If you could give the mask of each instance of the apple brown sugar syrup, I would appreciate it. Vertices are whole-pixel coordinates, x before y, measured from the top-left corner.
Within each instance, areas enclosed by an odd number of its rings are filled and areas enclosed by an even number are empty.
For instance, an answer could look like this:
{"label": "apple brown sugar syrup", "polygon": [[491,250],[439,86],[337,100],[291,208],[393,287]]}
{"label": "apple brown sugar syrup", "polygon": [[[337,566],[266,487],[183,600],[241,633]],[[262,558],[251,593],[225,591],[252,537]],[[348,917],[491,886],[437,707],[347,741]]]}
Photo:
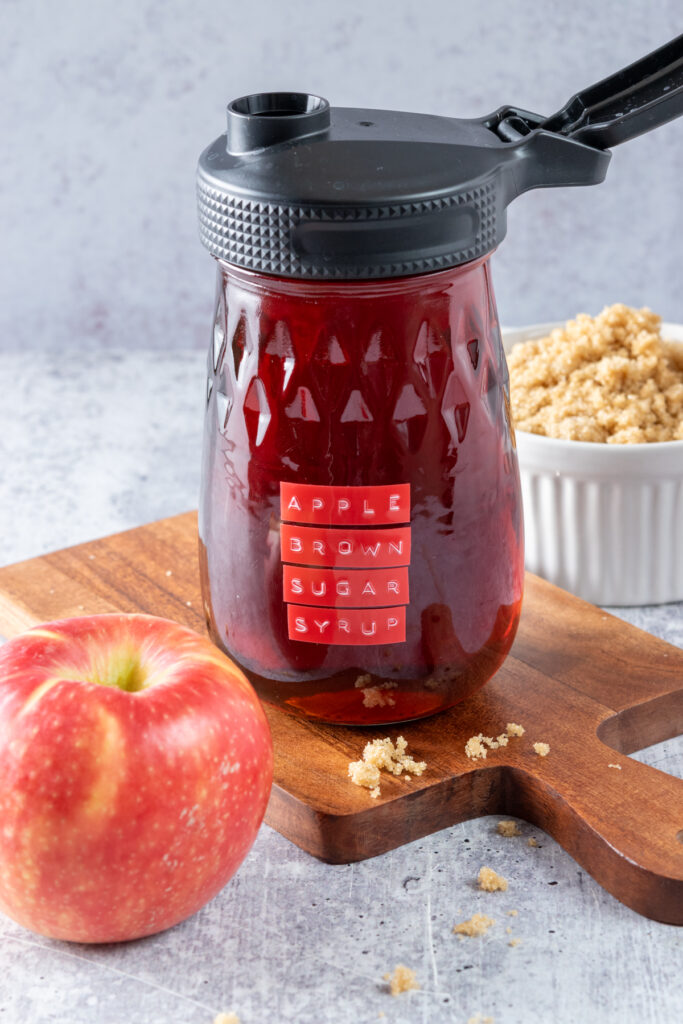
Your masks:
{"label": "apple brown sugar syrup", "polygon": [[418,718],[455,705],[484,684],[501,665],[515,638],[523,591],[523,535],[519,480],[507,379],[488,257],[504,237],[507,204],[534,186],[593,184],[605,178],[611,146],[683,112],[683,37],[579,95],[549,119],[507,106],[483,119],[463,120],[388,111],[331,108],[323,98],[301,93],[255,94],[229,104],[227,132],[205,150],[198,167],[200,237],[217,261],[217,290],[209,358],[199,533],[202,588],[210,636],[245,670],[262,699],[304,716],[348,724],[382,724]]}

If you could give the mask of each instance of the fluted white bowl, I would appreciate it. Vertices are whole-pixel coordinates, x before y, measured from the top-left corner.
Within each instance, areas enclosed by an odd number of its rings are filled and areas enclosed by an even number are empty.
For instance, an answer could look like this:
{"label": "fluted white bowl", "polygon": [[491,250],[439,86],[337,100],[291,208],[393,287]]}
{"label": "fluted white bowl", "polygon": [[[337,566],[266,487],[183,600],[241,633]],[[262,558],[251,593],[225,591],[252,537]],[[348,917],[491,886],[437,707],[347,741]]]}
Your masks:
{"label": "fluted white bowl", "polygon": [[[526,569],[593,603],[620,606],[654,604],[683,600],[683,441],[623,445],[560,440],[517,430],[516,434],[524,509]],[[505,352],[518,342],[544,336],[563,323],[548,323],[502,330]],[[683,343],[683,324],[663,324],[663,338]]]}

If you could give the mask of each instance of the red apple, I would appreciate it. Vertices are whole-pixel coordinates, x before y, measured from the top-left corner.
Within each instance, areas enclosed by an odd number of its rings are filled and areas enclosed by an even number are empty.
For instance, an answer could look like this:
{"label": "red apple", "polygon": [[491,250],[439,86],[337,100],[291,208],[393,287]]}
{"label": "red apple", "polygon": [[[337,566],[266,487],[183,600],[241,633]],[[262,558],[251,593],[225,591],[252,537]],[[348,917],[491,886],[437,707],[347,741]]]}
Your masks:
{"label": "red apple", "polygon": [[161,931],[193,914],[225,885],[248,853],[265,812],[272,780],[272,746],[268,725],[257,697],[241,671],[207,639],[171,621],[143,615],[101,615],[49,623],[16,637],[0,648],[0,909],[24,926],[46,936],[83,942],[106,942],[131,939]]}

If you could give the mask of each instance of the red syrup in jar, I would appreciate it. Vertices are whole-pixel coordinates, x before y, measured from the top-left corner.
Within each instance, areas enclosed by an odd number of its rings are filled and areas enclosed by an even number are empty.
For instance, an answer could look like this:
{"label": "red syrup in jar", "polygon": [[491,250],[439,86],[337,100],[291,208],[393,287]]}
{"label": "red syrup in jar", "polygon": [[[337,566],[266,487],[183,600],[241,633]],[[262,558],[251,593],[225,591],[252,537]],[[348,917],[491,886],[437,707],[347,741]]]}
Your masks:
{"label": "red syrup in jar", "polygon": [[215,642],[240,664],[264,701],[306,717],[347,724],[381,724],[419,718],[453,706],[481,687],[498,669],[512,645],[519,618],[523,586],[523,539],[519,477],[509,410],[507,374],[486,258],[445,271],[394,280],[329,282],[282,279],[253,273],[219,262],[215,323],[210,353],[199,533],[202,587],[209,630]]}

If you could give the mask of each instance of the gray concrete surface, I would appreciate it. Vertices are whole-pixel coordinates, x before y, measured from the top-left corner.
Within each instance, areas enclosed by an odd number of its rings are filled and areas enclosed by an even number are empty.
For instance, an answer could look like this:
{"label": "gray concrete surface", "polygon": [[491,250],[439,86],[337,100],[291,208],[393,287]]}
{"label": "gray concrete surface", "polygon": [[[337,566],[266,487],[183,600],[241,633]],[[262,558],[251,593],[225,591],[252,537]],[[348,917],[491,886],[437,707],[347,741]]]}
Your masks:
{"label": "gray concrete surface", "polygon": [[[506,840],[495,833],[495,818],[484,818],[457,826],[373,860],[350,866],[329,866],[316,861],[264,826],[243,866],[225,889],[194,918],[159,936],[119,946],[87,947],[42,939],[0,916],[0,1021],[4,1024],[210,1024],[219,1011],[235,1010],[244,1024],[372,1024],[465,1024],[479,1013],[499,1024],[585,1024],[670,1024],[683,1012],[683,930],[645,920],[610,897],[550,837],[522,822],[523,837]],[[196,503],[204,369],[203,353],[87,352],[0,354],[0,565],[190,508]],[[626,612],[639,625],[682,645],[682,604]],[[683,743],[681,737],[639,753],[638,759],[683,777]],[[392,999],[382,979],[399,962],[415,968],[422,990]],[[461,940],[451,933],[454,922],[484,911],[497,921],[485,938]],[[509,879],[508,893],[478,892],[474,880],[481,864],[489,865]]]}
{"label": "gray concrete surface", "polygon": [[[196,240],[193,172],[199,151],[224,130],[224,104],[245,92],[296,88],[322,93],[335,105],[388,107],[467,117],[484,115],[505,102],[550,114],[577,91],[639,57],[682,31],[680,0],[574,0],[572,4],[531,0],[421,0],[345,0],[234,3],[227,0],[118,0],[114,5],[80,0],[4,0],[0,6],[0,79],[3,158],[0,162],[0,220],[5,258],[0,275],[0,349],[61,349],[66,345],[169,349],[206,344],[206,312],[214,288],[210,262]],[[494,276],[502,321],[521,324],[561,319],[617,301],[652,307],[670,321],[683,321],[681,292],[683,123],[674,123],[616,150],[606,183],[599,188],[532,192],[511,206],[508,237],[495,257]]]}

